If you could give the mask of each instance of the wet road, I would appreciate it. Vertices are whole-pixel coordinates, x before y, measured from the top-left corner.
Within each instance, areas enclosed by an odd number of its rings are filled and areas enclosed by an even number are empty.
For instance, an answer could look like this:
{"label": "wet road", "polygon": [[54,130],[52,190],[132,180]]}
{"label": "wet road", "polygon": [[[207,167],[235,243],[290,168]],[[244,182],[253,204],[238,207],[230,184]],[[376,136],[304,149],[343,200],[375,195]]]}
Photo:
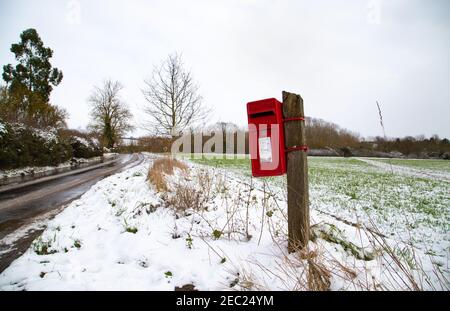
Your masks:
{"label": "wet road", "polygon": [[92,186],[100,180],[127,168],[140,164],[144,159],[143,155],[139,154],[132,154],[128,159],[122,156],[115,162],[107,166],[98,168],[85,172],[63,177],[49,181],[24,187],[19,189],[7,191],[0,193],[0,272],[7,268],[12,261],[23,253],[28,248],[30,244],[45,228],[45,222],[56,215],[70,202],[78,198]]}

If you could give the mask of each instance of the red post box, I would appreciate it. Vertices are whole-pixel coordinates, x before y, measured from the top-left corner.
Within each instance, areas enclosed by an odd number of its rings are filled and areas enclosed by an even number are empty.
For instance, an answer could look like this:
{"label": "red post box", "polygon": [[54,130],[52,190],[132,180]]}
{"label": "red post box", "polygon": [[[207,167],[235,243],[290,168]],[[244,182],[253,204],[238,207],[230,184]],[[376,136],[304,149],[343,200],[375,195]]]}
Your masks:
{"label": "red post box", "polygon": [[253,177],[259,177],[278,176],[286,173],[286,161],[284,143],[284,132],[282,108],[282,103],[274,98],[261,100],[247,103],[247,107],[249,130],[249,143],[252,171]]}

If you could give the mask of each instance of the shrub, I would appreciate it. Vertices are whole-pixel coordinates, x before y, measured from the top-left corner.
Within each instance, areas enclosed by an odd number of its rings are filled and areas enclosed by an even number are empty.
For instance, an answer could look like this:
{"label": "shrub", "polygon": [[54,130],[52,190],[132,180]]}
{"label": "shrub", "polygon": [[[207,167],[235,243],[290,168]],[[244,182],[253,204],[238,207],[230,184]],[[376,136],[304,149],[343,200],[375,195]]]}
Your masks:
{"label": "shrub", "polygon": [[[186,215],[189,215],[188,210],[191,209],[195,211],[202,211],[207,210],[209,201],[211,200],[213,191],[212,190],[213,186],[212,177],[208,172],[201,171],[188,178],[182,179],[177,181],[172,184],[172,188],[170,191],[170,195],[166,199],[167,205],[175,208],[178,212],[182,212]],[[219,230],[217,233],[221,234]]]}
{"label": "shrub", "polygon": [[63,162],[70,160],[72,157],[83,158],[89,158],[102,155],[101,149],[95,144],[90,136],[77,131],[63,130],[57,130],[53,128],[49,128],[44,130],[25,126],[21,124],[11,124],[0,120],[0,169],[5,169],[18,168],[28,166],[56,166]]}
{"label": "shrub", "polygon": [[73,151],[73,157],[78,158],[90,158],[100,156],[102,155],[102,150],[96,140],[92,135],[88,134],[75,130],[62,130],[61,133],[61,137],[69,142]]}
{"label": "shrub", "polygon": [[7,128],[0,136],[0,169],[17,168],[27,166],[38,166],[57,165],[72,158],[72,147],[64,140],[60,139],[56,130],[52,129],[44,131],[22,126],[19,124],[7,124],[3,127]]}
{"label": "shrub", "polygon": [[73,151],[73,156],[77,158],[89,158],[99,156],[103,155],[101,149],[95,146],[91,140],[84,137],[76,136],[72,136],[69,140],[71,146]]}
{"label": "shrub", "polygon": [[179,211],[185,211],[191,208],[196,211],[204,210],[204,198],[201,192],[194,189],[190,186],[184,185],[186,184],[176,183],[175,188],[174,194],[169,200],[168,198],[168,203],[174,207]]}
{"label": "shrub", "polygon": [[183,171],[187,171],[188,167],[183,163],[173,158],[166,157],[155,160],[151,168],[149,169],[147,178],[156,188],[158,192],[164,191],[168,190],[167,184],[165,179],[165,175],[172,175],[175,168],[177,168]]}
{"label": "shrub", "polygon": [[352,157],[353,155],[350,149],[351,148],[345,147],[343,147],[338,150],[340,150],[342,155],[345,157]]}

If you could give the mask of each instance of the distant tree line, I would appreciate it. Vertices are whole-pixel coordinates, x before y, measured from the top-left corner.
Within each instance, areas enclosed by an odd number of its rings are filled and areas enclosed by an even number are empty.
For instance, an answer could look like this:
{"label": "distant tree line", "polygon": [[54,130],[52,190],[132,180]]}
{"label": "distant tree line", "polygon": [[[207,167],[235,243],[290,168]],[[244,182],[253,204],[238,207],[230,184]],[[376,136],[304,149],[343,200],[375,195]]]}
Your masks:
{"label": "distant tree line", "polygon": [[358,147],[361,141],[359,134],[346,130],[335,124],[321,119],[307,117],[305,122],[306,130],[306,140],[310,149],[336,149],[346,147],[354,148]]}
{"label": "distant tree line", "polygon": [[390,138],[376,137],[372,140],[360,142],[361,148],[372,149],[381,152],[392,153],[398,152],[407,157],[416,158],[435,158],[450,159],[450,141],[446,138],[441,139],[437,134],[427,138],[423,135],[415,137],[409,136],[402,138]]}
{"label": "distant tree line", "polygon": [[[310,150],[310,154],[328,156],[359,156],[392,157],[433,158],[450,159],[450,141],[445,138],[441,139],[436,135],[429,138],[422,136],[417,137],[391,138],[385,139],[379,136],[372,139],[364,139],[359,134],[346,130],[333,123],[314,118],[306,118],[307,143]],[[222,135],[220,153],[238,153],[243,152],[237,147],[238,137],[244,137],[245,141],[244,153],[249,153],[248,140],[248,132],[246,127],[239,127],[233,123],[219,122],[202,130],[205,134],[202,139],[202,146],[218,132]],[[140,151],[157,152],[170,152],[173,141],[180,137],[162,136],[153,135],[139,138],[121,147],[123,152],[136,152]],[[191,129],[191,149],[184,150],[185,153],[194,152],[194,135],[201,130]],[[232,137],[227,143],[226,136]],[[220,148],[213,148],[214,153]]]}

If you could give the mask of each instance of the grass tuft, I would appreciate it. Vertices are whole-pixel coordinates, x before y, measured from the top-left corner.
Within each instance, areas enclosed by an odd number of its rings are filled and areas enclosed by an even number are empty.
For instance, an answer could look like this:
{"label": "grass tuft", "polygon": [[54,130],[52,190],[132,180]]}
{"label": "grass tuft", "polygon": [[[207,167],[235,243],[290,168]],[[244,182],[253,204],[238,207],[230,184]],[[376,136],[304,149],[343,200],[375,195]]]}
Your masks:
{"label": "grass tuft", "polygon": [[77,239],[77,240],[74,241],[74,247],[76,247],[78,249],[82,248],[81,247],[81,241]]}
{"label": "grass tuft", "polygon": [[152,166],[148,172],[147,178],[156,188],[158,192],[168,191],[167,183],[165,179],[165,175],[171,175],[174,173],[174,169],[177,168],[181,170],[187,172],[188,168],[185,164],[173,158],[165,157],[155,160]]}
{"label": "grass tuft", "polygon": [[53,254],[57,252],[56,250],[50,250],[51,246],[51,241],[44,241],[41,236],[38,239],[33,242],[32,246],[37,255],[48,255]]}

